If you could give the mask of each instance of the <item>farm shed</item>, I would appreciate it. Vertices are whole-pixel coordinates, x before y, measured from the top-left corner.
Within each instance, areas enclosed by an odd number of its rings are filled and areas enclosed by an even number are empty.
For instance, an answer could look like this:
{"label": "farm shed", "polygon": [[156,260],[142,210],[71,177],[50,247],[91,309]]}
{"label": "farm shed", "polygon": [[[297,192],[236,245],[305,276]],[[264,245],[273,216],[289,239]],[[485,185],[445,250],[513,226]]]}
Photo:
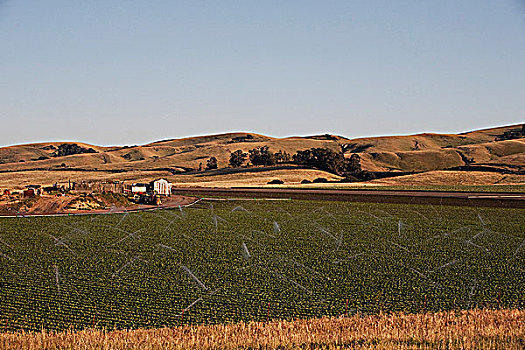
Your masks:
{"label": "farm shed", "polygon": [[165,179],[160,179],[150,182],[150,186],[152,190],[153,193],[157,195],[161,195],[170,196],[172,184]]}
{"label": "farm shed", "polygon": [[131,190],[132,194],[146,194],[148,189],[148,185],[144,183],[134,183],[133,185],[132,183]]}

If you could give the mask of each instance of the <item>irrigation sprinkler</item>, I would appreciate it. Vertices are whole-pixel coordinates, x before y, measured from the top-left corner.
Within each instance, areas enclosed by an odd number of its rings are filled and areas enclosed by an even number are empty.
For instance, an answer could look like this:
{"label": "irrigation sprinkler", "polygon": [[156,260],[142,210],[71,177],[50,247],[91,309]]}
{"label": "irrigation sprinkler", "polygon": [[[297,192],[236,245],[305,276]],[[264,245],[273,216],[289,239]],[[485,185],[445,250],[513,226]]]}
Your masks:
{"label": "irrigation sprinkler", "polygon": [[432,221],[425,216],[417,211],[411,209],[407,210],[409,211],[416,214],[424,219],[429,222],[430,222]]}
{"label": "irrigation sprinkler", "polygon": [[324,212],[325,214],[335,220],[337,219],[333,214],[328,211],[323,207],[319,208],[316,211]]}
{"label": "irrigation sprinkler", "polygon": [[330,279],[319,272],[297,261],[293,259],[281,257],[275,260],[277,260],[286,261],[284,262],[290,263],[293,265],[299,266],[302,267],[308,271],[325,279],[329,280]]}
{"label": "irrigation sprinkler", "polygon": [[468,226],[464,226],[460,228],[446,233],[441,236],[446,237],[447,237],[455,235],[466,230],[469,231],[472,229]]}
{"label": "irrigation sprinkler", "polygon": [[186,272],[201,288],[205,290],[209,290],[208,289],[204,284],[205,283],[201,282],[189,268],[183,265],[180,266],[186,271]]}
{"label": "irrigation sprinkler", "polygon": [[440,284],[436,282],[431,279],[425,274],[413,268],[405,266],[404,264],[400,264],[403,266],[406,268],[407,268],[414,274],[415,274],[424,280],[428,283],[433,287],[440,290],[443,290],[443,286]]}
{"label": "irrigation sprinkler", "polygon": [[386,211],[379,209],[377,209],[377,211],[383,214],[387,214],[385,215],[390,218],[394,218],[395,217]]}
{"label": "irrigation sprinkler", "polygon": [[249,260],[250,258],[250,253],[245,243],[243,241],[242,245],[243,251],[243,255],[246,260]]}
{"label": "irrigation sprinkler", "polygon": [[291,214],[287,211],[284,209],[279,207],[277,210],[284,213],[286,215],[291,218],[293,218],[292,214]]}
{"label": "irrigation sprinkler", "polygon": [[195,305],[204,299],[204,298],[212,296],[222,289],[222,287],[220,287],[200,297],[195,300],[182,310],[181,314],[176,315],[175,317],[179,317],[183,318],[185,312],[186,312]]}
{"label": "irrigation sprinkler", "polygon": [[487,248],[474,243],[472,240],[463,240],[462,242],[468,245],[470,245],[481,250],[486,251],[484,252],[488,252],[491,251]]}
{"label": "irrigation sprinkler", "polygon": [[175,252],[179,252],[177,250],[169,246],[162,244],[157,244],[157,247],[168,250]]}
{"label": "irrigation sprinkler", "polygon": [[318,230],[326,235],[332,239],[336,242],[338,241],[338,238],[336,237],[331,233],[324,227],[315,221],[311,221],[311,222]]}
{"label": "irrigation sprinkler", "polygon": [[400,220],[399,219],[398,226],[398,237],[401,238],[403,236],[405,239],[406,237],[404,233],[404,226],[402,221]]}
{"label": "irrigation sprinkler", "polygon": [[416,274],[420,277],[424,279],[427,279],[427,275],[426,275],[423,273],[413,268],[409,268],[409,269],[412,273]]}
{"label": "irrigation sprinkler", "polygon": [[54,236],[50,234],[48,234],[55,242],[55,246],[62,246],[64,247],[72,253],[72,254],[76,256],[77,255],[66,243],[61,240],[63,239],[59,239]]}
{"label": "irrigation sprinkler", "polygon": [[430,273],[434,273],[444,268],[455,265],[460,262],[461,262],[461,259],[455,259],[455,260],[448,262],[443,265],[440,266],[433,270],[427,270],[426,272]]}
{"label": "irrigation sprinkler", "polygon": [[252,232],[264,235],[272,238],[277,238],[274,235],[266,233],[266,232],[259,230],[252,230]]}
{"label": "irrigation sprinkler", "polygon": [[140,239],[140,236],[136,234],[141,231],[143,230],[141,229],[138,230],[130,233],[126,236],[115,243],[111,245],[114,246],[130,238]]}
{"label": "irrigation sprinkler", "polygon": [[281,229],[279,224],[275,221],[273,223],[273,230],[275,234],[276,232],[276,234],[281,232]]}
{"label": "irrigation sprinkler", "polygon": [[215,228],[215,233],[219,232],[218,231],[218,222],[217,217],[215,214],[212,218],[212,221]]}
{"label": "irrigation sprinkler", "polygon": [[486,225],[484,220],[479,212],[478,211],[477,215],[480,222],[482,226],[483,227],[487,226]]}
{"label": "irrigation sprinkler", "polygon": [[485,229],[483,229],[483,230],[479,232],[474,236],[470,238],[470,241],[473,241],[480,237],[487,232],[489,232]]}
{"label": "irrigation sprinkler", "polygon": [[473,296],[476,288],[477,286],[477,282],[476,278],[474,278],[470,281],[469,286],[470,290],[469,292],[467,305],[467,309],[471,309],[472,299]]}
{"label": "irrigation sprinkler", "polygon": [[511,261],[515,258],[518,253],[522,248],[525,244],[525,240],[522,241],[522,242],[514,252],[512,256],[506,260],[507,263]]}
{"label": "irrigation sprinkler", "polygon": [[56,282],[57,288],[58,293],[60,293],[60,282],[58,266],[56,264],[52,266],[54,267],[54,269]]}
{"label": "irrigation sprinkler", "polygon": [[63,236],[59,239],[61,242],[70,241],[75,235],[75,233],[78,233],[83,236],[86,236],[90,234],[90,231],[86,229],[82,229],[73,226],[60,223],[58,223],[58,224],[71,230],[70,233]]}
{"label": "irrigation sprinkler", "polygon": [[116,272],[112,274],[111,278],[113,279],[120,274],[120,272],[126,268],[128,266],[132,264],[137,260],[139,259],[139,256],[137,255],[131,259],[124,265],[116,271]]}
{"label": "irrigation sprinkler", "polygon": [[[285,281],[302,290],[308,294],[314,297],[316,297],[315,293],[310,289],[305,287],[294,280],[274,271],[264,268],[261,268],[267,271],[280,279],[284,280]],[[326,302],[325,298],[319,297],[320,301],[324,303],[324,302]]]}
{"label": "irrigation sprinkler", "polygon": [[341,230],[340,233],[339,237],[336,238],[336,245],[335,250],[336,252],[339,251],[339,250],[341,246],[343,241],[344,231]]}
{"label": "irrigation sprinkler", "polygon": [[450,236],[453,236],[459,233],[464,231],[468,232],[472,229],[468,226],[464,226],[460,228],[443,234],[439,234],[429,238],[417,244],[418,245],[422,244],[427,243],[430,241],[441,238],[446,238]]}
{"label": "irrigation sprinkler", "polygon": [[7,247],[11,249],[15,249],[10,245],[5,242],[5,241],[0,238],[0,243],[1,243]]}
{"label": "irrigation sprinkler", "polygon": [[117,224],[114,226],[116,227],[120,226],[121,223],[129,217],[129,214],[125,208],[124,207],[125,213],[121,218]]}
{"label": "irrigation sprinkler", "polygon": [[346,261],[350,261],[350,260],[355,258],[366,254],[366,252],[360,252],[362,253],[358,253],[344,259],[336,259],[331,263],[336,264],[340,264]]}
{"label": "irrigation sprinkler", "polygon": [[184,218],[187,216],[186,213],[180,205],[179,204],[178,208],[180,212],[181,217]]}
{"label": "irrigation sprinkler", "polygon": [[215,215],[218,221],[219,222],[228,223],[228,221],[220,216],[219,215]]}
{"label": "irrigation sprinkler", "polygon": [[382,219],[379,217],[369,212],[366,212],[362,210],[358,210],[358,213],[364,214],[372,217],[377,220],[381,221]]}
{"label": "irrigation sprinkler", "polygon": [[412,251],[411,251],[407,248],[392,241],[389,241],[391,244],[392,245],[409,253],[412,253]]}
{"label": "irrigation sprinkler", "polygon": [[163,210],[158,212],[159,217],[160,217],[166,220],[171,221],[160,214],[163,213],[164,213],[174,218],[174,220],[181,219],[182,219],[182,217],[176,214],[170,210]]}
{"label": "irrigation sprinkler", "polygon": [[243,271],[249,269],[253,267],[262,266],[263,264],[264,263],[261,262],[257,263],[246,266],[239,268],[238,268],[232,271],[236,273],[237,272]]}
{"label": "irrigation sprinkler", "polygon": [[230,211],[233,212],[239,212],[237,211],[244,212],[250,214],[252,213],[246,209],[242,206],[238,205],[240,206],[237,206]]}
{"label": "irrigation sprinkler", "polygon": [[315,209],[299,215],[294,216],[290,214],[283,209],[280,211],[283,211],[290,216],[290,218],[282,222],[286,223],[292,220],[297,220],[305,216],[309,216],[314,213],[316,213],[321,210],[325,208],[321,207],[316,209]]}
{"label": "irrigation sprinkler", "polygon": [[436,239],[441,238],[444,236],[441,234],[437,234],[439,235],[436,235],[426,239],[425,240],[418,243],[415,245],[419,245],[424,244]]}

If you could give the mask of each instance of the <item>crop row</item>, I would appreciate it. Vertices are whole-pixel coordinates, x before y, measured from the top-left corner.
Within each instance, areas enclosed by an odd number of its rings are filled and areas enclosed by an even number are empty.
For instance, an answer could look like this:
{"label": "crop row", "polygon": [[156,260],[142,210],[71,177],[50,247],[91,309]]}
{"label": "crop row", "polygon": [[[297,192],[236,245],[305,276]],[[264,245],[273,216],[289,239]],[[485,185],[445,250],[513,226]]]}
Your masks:
{"label": "crop row", "polygon": [[524,307],[525,267],[525,221],[522,209],[482,208],[304,201],[256,202],[202,202],[197,206],[180,210],[78,217],[16,218],[0,220],[0,328],[17,329],[56,329],[89,327],[93,325],[121,328],[171,326],[190,323],[210,323],[283,318],[287,319],[360,312],[371,313],[396,311],[415,312],[487,307]]}

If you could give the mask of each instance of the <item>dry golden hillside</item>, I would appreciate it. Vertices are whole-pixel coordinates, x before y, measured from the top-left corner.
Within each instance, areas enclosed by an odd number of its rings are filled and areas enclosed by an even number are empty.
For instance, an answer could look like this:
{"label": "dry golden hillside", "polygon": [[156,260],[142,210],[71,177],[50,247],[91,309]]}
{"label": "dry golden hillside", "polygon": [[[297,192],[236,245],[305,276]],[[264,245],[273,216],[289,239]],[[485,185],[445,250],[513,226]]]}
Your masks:
{"label": "dry golden hillside", "polygon": [[[256,185],[278,176],[295,180],[312,178],[313,170],[285,167],[277,174],[271,172],[244,170],[212,176],[197,171],[205,168],[207,160],[212,156],[217,158],[219,168],[227,168],[231,152],[238,150],[246,151],[261,146],[268,146],[271,151],[282,151],[292,154],[300,150],[318,147],[339,151],[343,148],[347,157],[356,152],[361,156],[361,165],[364,170],[377,171],[425,172],[466,166],[488,166],[517,172],[525,168],[525,138],[497,141],[505,132],[522,129],[520,124],[453,135],[427,134],[349,139],[340,136],[326,135],[299,137],[275,138],[253,133],[232,133],[158,141],[145,145],[117,147],[101,147],[78,142],[54,142],[19,145],[0,148],[0,188],[36,182],[46,184],[69,179],[73,181],[92,180],[145,180],[159,176],[186,183],[202,182],[208,185],[218,181],[224,184],[232,182],[246,183],[249,177],[257,178]],[[316,170],[314,176],[330,178],[335,176]],[[181,178],[175,174],[189,174]]]}

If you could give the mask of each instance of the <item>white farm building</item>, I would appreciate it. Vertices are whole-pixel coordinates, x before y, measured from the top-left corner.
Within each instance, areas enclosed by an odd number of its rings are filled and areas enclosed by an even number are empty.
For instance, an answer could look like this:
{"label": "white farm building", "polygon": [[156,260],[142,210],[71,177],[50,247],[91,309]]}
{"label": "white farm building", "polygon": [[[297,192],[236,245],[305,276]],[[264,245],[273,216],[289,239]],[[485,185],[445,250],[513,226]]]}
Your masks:
{"label": "white farm building", "polygon": [[150,181],[150,186],[152,191],[154,194],[159,195],[170,196],[171,194],[171,190],[172,184],[165,179],[159,179],[151,182]]}

